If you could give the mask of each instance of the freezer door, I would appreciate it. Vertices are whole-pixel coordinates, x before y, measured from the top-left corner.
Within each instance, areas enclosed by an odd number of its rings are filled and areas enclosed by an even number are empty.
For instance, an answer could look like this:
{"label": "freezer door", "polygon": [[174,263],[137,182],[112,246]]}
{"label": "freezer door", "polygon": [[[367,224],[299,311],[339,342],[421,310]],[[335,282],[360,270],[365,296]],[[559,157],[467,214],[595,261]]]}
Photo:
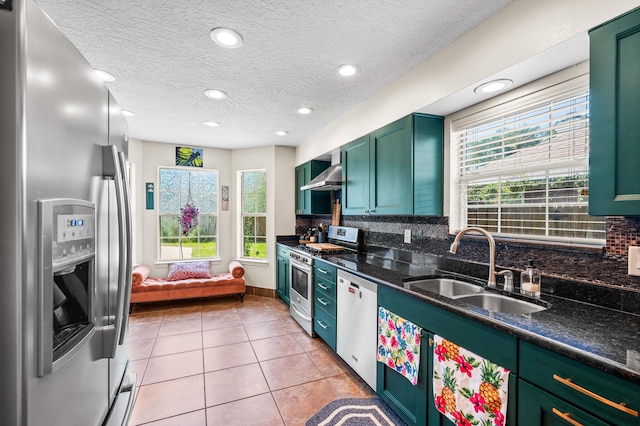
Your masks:
{"label": "freezer door", "polygon": [[[21,394],[22,426],[57,425],[100,426],[109,410],[108,381],[109,361],[102,357],[102,337],[99,332],[90,337],[64,365],[46,376],[39,377],[37,369],[38,303],[37,284],[38,262],[37,199],[70,198],[92,201],[92,183],[95,178],[101,178],[101,147],[105,145],[108,137],[108,92],[104,84],[96,78],[93,69],[70,42],[32,0],[13,1],[15,12],[22,17],[19,46],[13,51],[20,63],[16,68],[20,73],[22,98],[13,105],[24,112],[18,123],[25,130],[22,139],[14,142],[20,145],[19,162],[22,168],[19,175],[26,180],[16,183],[7,181],[6,186],[21,186],[23,194],[20,200],[20,222],[13,227],[14,232],[21,232],[23,241],[21,265],[23,275],[19,281],[21,286],[21,320],[20,327],[24,361],[13,368],[21,368],[24,388]],[[101,302],[96,290],[96,317]]]}

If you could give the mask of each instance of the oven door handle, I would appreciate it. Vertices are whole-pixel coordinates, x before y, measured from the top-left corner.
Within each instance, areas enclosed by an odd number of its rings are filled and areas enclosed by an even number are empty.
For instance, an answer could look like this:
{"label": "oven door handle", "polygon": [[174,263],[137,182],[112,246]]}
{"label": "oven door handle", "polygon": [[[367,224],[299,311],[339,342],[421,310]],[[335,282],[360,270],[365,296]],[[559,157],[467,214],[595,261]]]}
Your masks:
{"label": "oven door handle", "polygon": [[299,310],[294,303],[291,303],[290,306],[296,313],[306,321],[311,321],[311,317],[307,316],[307,314]]}
{"label": "oven door handle", "polygon": [[313,270],[312,267],[309,267],[305,264],[299,263],[295,261],[291,260],[290,259],[290,264],[292,268],[295,268],[300,270],[306,273],[310,274],[312,271]]}

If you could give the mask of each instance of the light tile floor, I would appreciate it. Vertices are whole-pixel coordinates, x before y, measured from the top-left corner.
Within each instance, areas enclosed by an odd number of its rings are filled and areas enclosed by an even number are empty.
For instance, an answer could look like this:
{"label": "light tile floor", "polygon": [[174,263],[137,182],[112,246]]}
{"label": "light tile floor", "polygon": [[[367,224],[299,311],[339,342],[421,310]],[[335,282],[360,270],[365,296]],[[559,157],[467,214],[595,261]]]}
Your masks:
{"label": "light tile floor", "polygon": [[318,337],[310,338],[290,316],[288,306],[279,299],[249,296],[241,304],[237,296],[136,306],[130,319],[129,338],[130,368],[136,373],[139,390],[130,425],[162,426],[241,425],[302,425],[323,406],[336,399],[371,397],[376,394]]}

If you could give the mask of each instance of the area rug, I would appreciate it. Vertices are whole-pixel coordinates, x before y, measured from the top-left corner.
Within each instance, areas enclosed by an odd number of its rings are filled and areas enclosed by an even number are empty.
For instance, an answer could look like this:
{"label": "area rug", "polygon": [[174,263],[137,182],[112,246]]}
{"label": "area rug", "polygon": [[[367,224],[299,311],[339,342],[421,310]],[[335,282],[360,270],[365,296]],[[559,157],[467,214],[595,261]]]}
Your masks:
{"label": "area rug", "polygon": [[328,404],[306,422],[306,426],[404,426],[407,424],[396,415],[386,403],[381,398],[350,398],[337,400]]}

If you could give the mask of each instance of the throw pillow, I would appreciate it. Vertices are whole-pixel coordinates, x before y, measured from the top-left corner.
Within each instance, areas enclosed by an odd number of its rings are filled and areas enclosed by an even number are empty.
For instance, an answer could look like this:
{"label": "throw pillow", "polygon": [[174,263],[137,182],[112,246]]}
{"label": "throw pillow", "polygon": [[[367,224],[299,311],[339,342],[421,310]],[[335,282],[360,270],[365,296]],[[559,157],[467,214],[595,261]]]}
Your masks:
{"label": "throw pillow", "polygon": [[195,262],[178,262],[171,264],[168,275],[167,280],[172,281],[199,278],[211,278],[210,265],[210,261],[199,261]]}

